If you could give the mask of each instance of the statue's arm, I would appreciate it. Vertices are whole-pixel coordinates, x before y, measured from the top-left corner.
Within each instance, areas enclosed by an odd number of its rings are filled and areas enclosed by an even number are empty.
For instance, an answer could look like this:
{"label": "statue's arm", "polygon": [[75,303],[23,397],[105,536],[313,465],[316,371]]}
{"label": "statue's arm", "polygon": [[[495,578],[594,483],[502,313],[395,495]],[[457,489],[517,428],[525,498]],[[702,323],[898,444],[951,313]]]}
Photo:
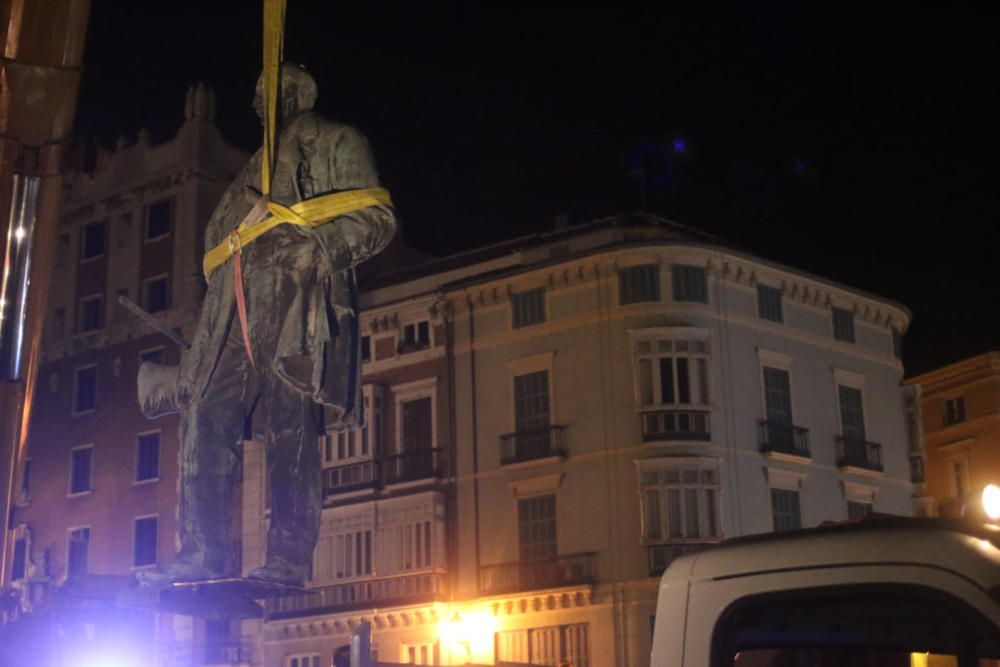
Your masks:
{"label": "statue's arm", "polygon": [[[374,206],[336,218],[332,223],[315,228],[317,239],[323,247],[324,253],[331,260],[333,271],[345,270],[362,262],[383,250],[391,240],[396,231],[396,219],[392,207]],[[354,128],[342,126],[331,136],[326,157],[330,174],[334,177],[333,187],[337,190],[346,190],[376,187],[380,185],[374,160],[366,138]]]}

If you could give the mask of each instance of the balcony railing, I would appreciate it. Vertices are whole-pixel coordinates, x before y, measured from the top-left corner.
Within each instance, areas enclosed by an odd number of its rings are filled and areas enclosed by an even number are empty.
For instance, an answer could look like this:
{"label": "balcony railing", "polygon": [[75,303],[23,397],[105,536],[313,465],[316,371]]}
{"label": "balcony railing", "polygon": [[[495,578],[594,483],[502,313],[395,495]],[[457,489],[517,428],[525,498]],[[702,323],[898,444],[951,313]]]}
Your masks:
{"label": "balcony railing", "polygon": [[340,493],[379,486],[381,482],[379,471],[379,465],[377,461],[368,460],[343,465],[322,470],[323,495],[326,497]]}
{"label": "balcony railing", "polygon": [[373,578],[314,588],[305,593],[271,599],[264,603],[268,618],[286,618],[329,613],[346,610],[371,607],[383,607],[436,601],[444,598],[446,591],[446,575],[439,572],[420,573],[378,578]]}
{"label": "balcony railing", "polygon": [[564,439],[565,425],[550,425],[542,428],[501,435],[501,464],[504,465],[555,456],[565,456]]}
{"label": "balcony railing", "polygon": [[651,545],[648,548],[649,566],[650,576],[658,576],[662,574],[672,561],[679,557],[701,551],[717,542],[693,542],[673,544]]}
{"label": "balcony railing", "polygon": [[641,414],[643,441],[669,440],[710,440],[709,415],[708,411],[680,410],[664,410],[646,411]]}
{"label": "balcony railing", "polygon": [[838,466],[843,467],[852,467],[883,472],[882,449],[880,444],[843,436],[837,436],[837,444]]}
{"label": "balcony railing", "polygon": [[530,561],[521,561],[482,566],[479,570],[479,594],[488,595],[596,583],[596,553],[580,553]]}
{"label": "balcony railing", "polygon": [[382,469],[385,483],[390,484],[434,478],[442,475],[443,450],[439,448],[422,448],[384,457],[382,461]]}
{"label": "balcony railing", "polygon": [[808,429],[781,422],[769,421],[761,421],[758,428],[760,448],[762,452],[778,452],[807,458],[811,457],[808,434]]}

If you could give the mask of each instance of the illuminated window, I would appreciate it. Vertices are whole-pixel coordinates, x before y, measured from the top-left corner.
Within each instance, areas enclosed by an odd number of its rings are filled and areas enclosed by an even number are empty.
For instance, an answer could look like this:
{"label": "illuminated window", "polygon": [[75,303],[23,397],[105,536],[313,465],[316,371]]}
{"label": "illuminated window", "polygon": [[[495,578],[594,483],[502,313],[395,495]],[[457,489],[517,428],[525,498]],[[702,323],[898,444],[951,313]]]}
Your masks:
{"label": "illuminated window", "polygon": [[157,563],[157,540],[158,520],[157,516],[137,518],[134,522],[134,534],[133,565],[137,567],[152,565]]}
{"label": "illuminated window", "polygon": [[625,268],[619,271],[619,287],[620,305],[624,305],[642,302],[655,302],[660,300],[659,273],[659,266],[654,264],[641,265]]}
{"label": "illuminated window", "polygon": [[162,312],[170,307],[169,290],[169,284],[168,277],[164,275],[145,280],[143,283],[143,306],[146,311],[150,313]]}
{"label": "illuminated window", "polygon": [[137,437],[136,454],[136,481],[140,482],[158,479],[159,475],[160,441],[160,432],[141,434]]}
{"label": "illuminated window", "polygon": [[855,335],[854,318],[853,313],[849,310],[841,308],[833,307],[832,312],[834,338],[843,342],[856,343]]}
{"label": "illuminated window", "polygon": [[514,329],[544,322],[545,318],[544,288],[538,288],[522,292],[516,292],[511,294],[512,318],[512,325]]}
{"label": "illuminated window", "polygon": [[783,323],[783,314],[782,293],[780,289],[760,283],[757,283],[758,314],[759,318],[779,323]]}
{"label": "illuminated window", "polygon": [[67,563],[67,576],[77,576],[87,574],[88,570],[90,531],[89,526],[73,529],[68,532]]}
{"label": "illuminated window", "polygon": [[103,326],[103,294],[95,294],[80,299],[79,303],[77,323],[77,331],[81,333],[97,330]]}
{"label": "illuminated window", "polygon": [[801,529],[800,496],[798,491],[793,490],[772,488],[771,493],[772,517],[775,532],[780,532]]}
{"label": "illuminated window", "polygon": [[87,493],[93,490],[93,483],[92,479],[93,469],[93,446],[78,447],[71,451],[69,495]]}
{"label": "illuminated window", "polygon": [[426,665],[440,665],[439,644],[435,641],[423,641],[421,642],[406,642],[401,645],[401,659],[403,664]]}
{"label": "illuminated window", "polygon": [[675,301],[682,302],[708,303],[707,273],[705,267],[682,265],[672,265],[673,297]]}
{"label": "illuminated window", "polygon": [[85,367],[76,369],[74,375],[73,411],[76,414],[89,412],[96,409],[97,389],[97,365]]}
{"label": "illuminated window", "polygon": [[106,224],[102,222],[85,225],[82,231],[81,254],[81,261],[85,261],[98,258],[105,254],[106,242]]}
{"label": "illuminated window", "polygon": [[519,557],[521,561],[530,561],[555,557],[557,553],[556,514],[556,498],[554,494],[550,494],[528,498],[518,499],[518,517]]}
{"label": "illuminated window", "polygon": [[513,663],[517,664],[546,665],[570,664],[574,667],[590,667],[588,644],[588,623],[505,631],[496,633],[496,657],[498,664]]}
{"label": "illuminated window", "polygon": [[146,207],[146,215],[144,241],[151,241],[170,235],[171,225],[172,204],[170,199],[165,199],[152,203]]}

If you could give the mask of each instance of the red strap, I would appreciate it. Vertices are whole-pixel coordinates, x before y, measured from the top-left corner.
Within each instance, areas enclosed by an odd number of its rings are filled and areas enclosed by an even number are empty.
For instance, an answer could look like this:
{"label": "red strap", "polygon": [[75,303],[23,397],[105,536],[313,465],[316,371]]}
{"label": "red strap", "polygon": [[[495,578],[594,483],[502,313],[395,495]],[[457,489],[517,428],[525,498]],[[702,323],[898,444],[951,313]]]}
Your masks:
{"label": "red strap", "polygon": [[233,250],[234,282],[234,286],[237,309],[241,327],[244,344],[252,367],[256,370],[255,362],[248,330],[248,322],[242,270],[242,264],[241,259],[242,249],[239,245],[239,237],[232,233],[229,240],[231,246],[233,246],[235,237],[236,248],[230,248]]}

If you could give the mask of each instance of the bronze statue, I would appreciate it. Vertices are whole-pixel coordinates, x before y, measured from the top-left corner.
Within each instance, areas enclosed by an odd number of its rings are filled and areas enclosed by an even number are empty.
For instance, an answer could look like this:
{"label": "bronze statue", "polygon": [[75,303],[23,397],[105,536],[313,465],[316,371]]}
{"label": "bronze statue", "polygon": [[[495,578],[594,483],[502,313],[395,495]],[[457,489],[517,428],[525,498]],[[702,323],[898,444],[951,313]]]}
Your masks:
{"label": "bronze statue", "polygon": [[[206,250],[228,246],[232,256],[209,274],[207,291],[192,346],[177,369],[145,363],[140,371],[139,393],[144,412],[149,417],[180,411],[180,551],[175,561],[163,569],[139,574],[144,583],[159,584],[233,576],[231,524],[244,422],[254,403],[265,448],[270,488],[270,521],[265,564],[247,575],[254,580],[301,585],[305,580],[319,528],[322,503],[318,441],[324,405],[342,424],[363,423],[356,282],[353,267],[383,250],[395,233],[395,216],[388,199],[310,226],[279,224],[247,244],[233,245],[233,230],[265,219],[267,200],[261,196],[261,151],[256,152],[223,195],[206,227]],[[315,81],[302,67],[285,63],[281,69],[280,121],[270,200],[286,206],[343,191],[361,191],[379,186],[376,168],[365,137],[356,129],[327,119],[312,110],[317,92]],[[262,117],[262,84],[259,80],[253,106]],[[246,336],[240,322],[246,318]]]}

